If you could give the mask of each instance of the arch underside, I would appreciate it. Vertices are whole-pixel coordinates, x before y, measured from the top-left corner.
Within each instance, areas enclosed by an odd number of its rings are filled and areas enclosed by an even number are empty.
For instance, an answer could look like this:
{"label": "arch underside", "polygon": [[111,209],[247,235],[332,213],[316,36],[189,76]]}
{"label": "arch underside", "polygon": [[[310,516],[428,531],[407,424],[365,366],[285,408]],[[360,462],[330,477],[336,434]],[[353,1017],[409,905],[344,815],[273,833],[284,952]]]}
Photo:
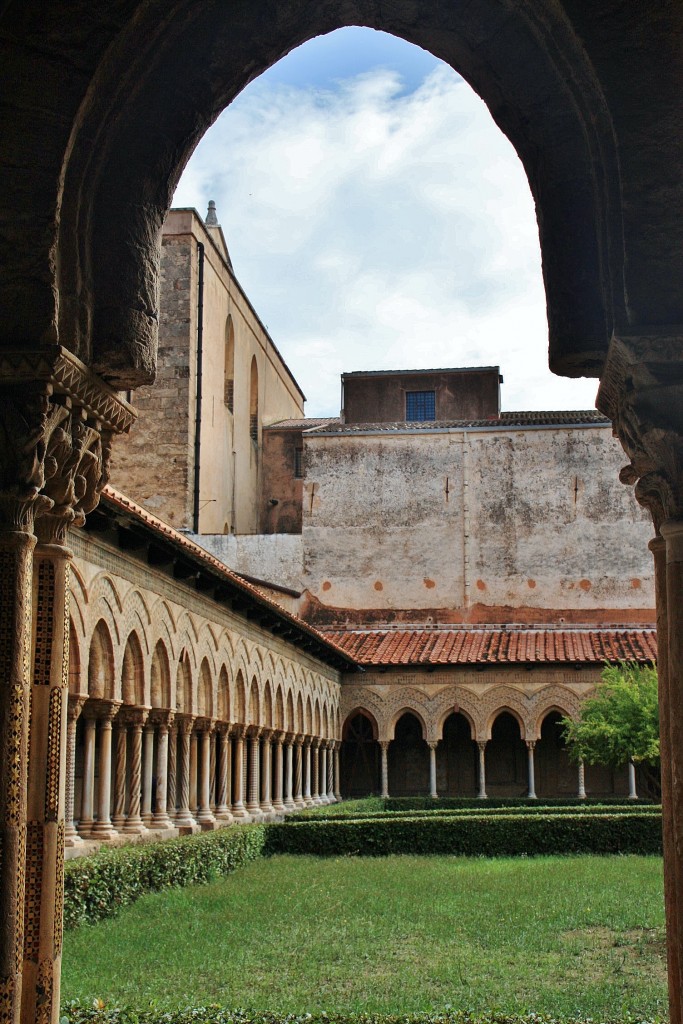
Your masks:
{"label": "arch underside", "polygon": [[[31,24],[31,34],[22,54],[13,53],[5,88],[7,163],[3,181],[0,244],[13,253],[0,278],[0,305],[5,323],[3,344],[14,348],[59,340],[119,387],[133,387],[153,378],[157,324],[159,231],[180,174],[201,135],[245,85],[296,45],[345,25],[363,25],[388,31],[427,49],[461,73],[482,97],[523,161],[537,208],[549,318],[551,368],[566,375],[599,375],[612,331],[637,324],[670,324],[682,321],[681,180],[672,171],[683,146],[676,43],[683,29],[681,9],[648,21],[645,9],[611,17],[606,29],[598,2],[588,11],[567,13],[562,6],[505,0],[476,0],[466,5],[435,5],[404,0],[381,6],[370,0],[322,4],[303,0],[286,5],[137,2],[114,18],[105,0],[95,0],[74,19],[65,3],[51,4],[49,17],[32,2],[7,4],[0,27]],[[640,59],[634,69],[627,47],[613,45],[628,31],[639,32]],[[19,112],[31,112],[32,132],[25,132]],[[648,99],[660,110],[655,127],[648,111]],[[68,54],[79,53],[77,73]]]}

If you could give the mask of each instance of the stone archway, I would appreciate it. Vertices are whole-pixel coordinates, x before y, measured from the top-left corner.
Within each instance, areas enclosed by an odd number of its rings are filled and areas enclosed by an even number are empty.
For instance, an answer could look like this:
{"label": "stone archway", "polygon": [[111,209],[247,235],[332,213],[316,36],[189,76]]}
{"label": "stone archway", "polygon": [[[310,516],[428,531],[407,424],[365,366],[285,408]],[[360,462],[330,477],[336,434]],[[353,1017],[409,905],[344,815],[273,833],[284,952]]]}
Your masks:
{"label": "stone archway", "polygon": [[377,727],[369,715],[361,710],[350,715],[344,724],[340,759],[341,769],[341,792],[344,799],[369,796],[380,792],[380,748],[377,739]]}
{"label": "stone archway", "polygon": [[[2,189],[0,193],[0,306],[3,316],[2,363],[1,549],[6,566],[0,604],[9,611],[0,642],[7,683],[0,696],[2,787],[0,977],[10,1020],[16,1021],[21,1003],[26,792],[44,789],[44,753],[32,750],[32,776],[27,775],[29,673],[24,653],[29,643],[31,613],[52,641],[52,664],[42,666],[54,686],[68,641],[62,623],[67,557],[49,553],[47,542],[64,543],[65,523],[79,519],[98,502],[113,434],[130,426],[132,411],[88,369],[124,389],[151,379],[154,370],[158,230],[185,159],[209,124],[245,84],[292,47],[319,33],[352,23],[385,29],[430,49],[470,80],[518,151],[526,169],[538,210],[548,308],[551,367],[562,374],[602,376],[599,405],[613,420],[630,460],[623,480],[634,483],[662,535],[655,541],[662,704],[663,786],[672,1022],[680,1024],[683,917],[683,867],[675,851],[683,758],[683,707],[670,682],[683,674],[683,457],[681,409],[683,310],[683,123],[680,86],[681,6],[630,5],[616,14],[607,0],[581,5],[482,0],[459,6],[404,0],[381,6],[373,0],[237,5],[135,0],[112,16],[107,0],[95,0],[76,13],[62,0],[50,5],[49,17],[38,0],[9,0],[0,18],[4,48]],[[49,927],[39,954],[56,1019],[59,997],[59,928]],[[56,572],[55,601],[31,597],[35,531],[42,544],[40,563]],[[35,1017],[39,961],[24,963],[24,1019]],[[33,878],[28,906],[40,907],[41,878]],[[58,866],[54,857],[42,866],[52,879]],[[84,486],[72,487],[77,470]]]}

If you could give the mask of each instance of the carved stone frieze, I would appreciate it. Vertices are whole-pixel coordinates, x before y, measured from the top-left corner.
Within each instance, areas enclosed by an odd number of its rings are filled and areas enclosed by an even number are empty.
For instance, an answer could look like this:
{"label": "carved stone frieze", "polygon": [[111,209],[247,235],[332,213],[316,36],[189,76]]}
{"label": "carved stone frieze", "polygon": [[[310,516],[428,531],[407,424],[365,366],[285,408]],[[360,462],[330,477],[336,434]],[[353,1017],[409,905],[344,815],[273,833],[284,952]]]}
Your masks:
{"label": "carved stone frieze", "polygon": [[683,516],[683,351],[681,343],[683,326],[647,330],[639,335],[612,337],[597,399],[597,408],[612,419],[615,434],[619,439],[630,461],[621,471],[620,478],[624,484],[635,484],[635,495],[640,504],[650,510],[657,532],[663,521]]}

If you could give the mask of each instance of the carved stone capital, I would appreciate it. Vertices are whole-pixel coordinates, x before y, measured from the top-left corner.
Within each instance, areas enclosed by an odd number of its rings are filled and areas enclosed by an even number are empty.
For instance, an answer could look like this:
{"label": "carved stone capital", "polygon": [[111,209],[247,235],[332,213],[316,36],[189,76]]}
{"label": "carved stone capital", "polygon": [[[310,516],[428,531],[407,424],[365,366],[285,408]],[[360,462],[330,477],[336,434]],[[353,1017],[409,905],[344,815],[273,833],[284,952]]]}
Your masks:
{"label": "carved stone capital", "polygon": [[59,346],[51,346],[32,353],[7,351],[0,354],[0,528],[32,533],[37,520],[36,532],[43,543],[63,544],[68,526],[82,524],[87,513],[97,506],[101,490],[108,478],[111,441],[113,434],[128,431],[135,418],[134,410],[72,354]]}
{"label": "carved stone capital", "polygon": [[76,721],[80,716],[87,699],[87,697],[85,696],[69,694],[68,699],[68,706],[67,715],[69,721]]}
{"label": "carved stone capital", "polygon": [[118,717],[121,722],[127,726],[138,727],[142,728],[146,723],[149,713],[149,708],[126,706],[120,708]]}
{"label": "carved stone capital", "polygon": [[148,723],[168,730],[172,726],[175,716],[175,712],[169,709],[157,708],[153,708],[149,714]]}
{"label": "carved stone capital", "polygon": [[119,711],[122,702],[97,698],[98,699],[89,698],[86,703],[83,712],[85,718],[101,720],[102,721],[113,721]]}
{"label": "carved stone capital", "polygon": [[649,509],[658,533],[664,520],[683,517],[683,327],[647,329],[637,335],[612,337],[597,399],[597,407],[613,421],[614,431],[629,459],[629,464],[622,469],[620,478],[624,484],[635,484],[635,495],[640,504]]}

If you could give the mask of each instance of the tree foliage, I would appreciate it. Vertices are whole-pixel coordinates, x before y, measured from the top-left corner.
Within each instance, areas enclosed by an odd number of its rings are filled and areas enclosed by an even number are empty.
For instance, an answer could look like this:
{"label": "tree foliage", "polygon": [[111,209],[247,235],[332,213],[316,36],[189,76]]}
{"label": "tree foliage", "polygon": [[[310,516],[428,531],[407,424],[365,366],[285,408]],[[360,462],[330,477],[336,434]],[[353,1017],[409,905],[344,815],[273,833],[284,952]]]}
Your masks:
{"label": "tree foliage", "polygon": [[657,766],[660,758],[657,677],[655,665],[641,666],[634,662],[621,662],[617,664],[606,664],[602,672],[602,680],[598,685],[594,694],[582,703],[579,721],[563,718],[564,734],[572,761],[616,767],[624,766],[631,759],[635,764]]}

